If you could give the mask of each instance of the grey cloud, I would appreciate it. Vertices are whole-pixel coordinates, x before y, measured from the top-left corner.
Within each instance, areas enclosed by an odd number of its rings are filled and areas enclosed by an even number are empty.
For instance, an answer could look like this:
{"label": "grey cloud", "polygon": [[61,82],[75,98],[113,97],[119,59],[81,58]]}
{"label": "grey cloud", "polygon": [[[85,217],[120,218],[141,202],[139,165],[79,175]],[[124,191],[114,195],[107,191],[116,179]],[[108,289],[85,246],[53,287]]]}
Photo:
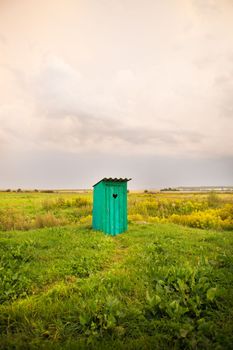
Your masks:
{"label": "grey cloud", "polygon": [[0,85],[0,152],[3,148],[3,142],[8,147],[9,155],[1,165],[0,183],[19,187],[28,186],[75,187],[88,186],[103,176],[124,176],[135,177],[134,187],[149,187],[182,185],[232,183],[232,113],[233,105],[232,70],[233,54],[232,29],[232,0],[174,0],[154,1],[110,0],[64,1],[57,7],[49,0],[45,3],[15,2],[13,11],[7,4],[6,13],[0,12],[1,51],[0,56],[1,74]]}
{"label": "grey cloud", "polygon": [[224,117],[233,119],[233,103],[232,103],[228,105],[223,105],[221,109],[221,116],[225,116]]}
{"label": "grey cloud", "polygon": [[233,119],[233,88],[232,91],[227,96],[225,95],[222,102],[220,106],[220,116]]}
{"label": "grey cloud", "polygon": [[219,1],[217,0],[194,0],[192,1],[194,5],[198,10],[209,12],[214,13],[212,12],[216,13],[218,12],[220,7],[219,5]]}
{"label": "grey cloud", "polygon": [[[122,153],[123,148],[129,146],[135,152],[153,153],[182,152],[198,151],[203,141],[209,139],[210,131],[204,130],[200,123],[199,128],[192,130],[192,122],[184,124],[168,115],[164,114],[166,110],[165,100],[162,94],[160,101],[157,97],[157,104],[162,102],[162,118],[161,113],[148,110],[152,100],[141,100],[139,105],[141,117],[144,122],[138,124],[139,116],[135,116],[136,123],[127,119],[130,112],[130,106],[126,103],[127,99],[120,99],[122,93],[130,94],[130,90],[125,89],[125,85],[131,89],[131,81],[139,92],[144,88],[139,85],[146,83],[138,79],[130,70],[126,70],[116,75],[115,79],[93,81],[57,57],[51,57],[41,66],[39,71],[27,80],[22,72],[16,69],[11,70],[25,90],[33,97],[36,109],[35,118],[35,124],[38,130],[35,140],[37,147],[50,147],[56,149],[67,149],[73,152],[83,150],[88,152],[93,151],[97,148]],[[230,96],[230,83],[225,75],[219,75],[215,80],[216,88],[222,84],[224,88],[220,89],[225,91],[216,103],[219,105],[220,115],[231,116],[232,106]],[[182,86],[177,85],[177,91],[173,90],[177,98],[182,95],[183,103],[186,99],[190,99],[190,93],[195,96],[189,86],[184,85],[185,96],[180,93]],[[130,99],[136,106],[141,97],[133,94]],[[153,120],[149,121],[147,117],[148,111],[153,114]],[[201,96],[197,95],[197,101],[201,102]],[[109,89],[102,87],[109,84]],[[137,109],[132,112],[137,114]],[[189,117],[185,115],[181,118]]]}
{"label": "grey cloud", "polygon": [[27,90],[28,88],[28,82],[27,77],[25,71],[16,67],[12,66],[7,63],[2,63],[4,64],[0,64],[0,66],[1,68],[6,70],[11,73],[17,83],[18,86],[20,86],[20,88]]}
{"label": "grey cloud", "polygon": [[199,57],[194,59],[193,62],[194,66],[195,64],[197,68],[203,70],[207,68],[211,65],[216,62],[216,59],[212,56],[207,55],[205,56]]}
{"label": "grey cloud", "polygon": [[164,144],[172,146],[181,145],[187,142],[194,144],[200,142],[204,137],[199,133],[186,130],[162,130],[143,127],[130,127],[123,124],[123,123],[113,119],[110,120],[101,116],[97,118],[89,115],[80,115],[66,116],[64,114],[62,119],[60,114],[59,119],[53,120],[56,125],[52,130],[51,118],[49,124],[45,123],[41,130],[40,139],[45,141],[48,140],[54,144],[55,146],[61,142],[67,143],[65,142],[72,140],[74,144],[77,148],[90,144],[95,144],[98,146],[105,148],[106,141],[110,140],[113,144],[120,141],[132,147],[156,146],[158,144]]}
{"label": "grey cloud", "polygon": [[4,44],[4,46],[7,42],[6,36],[1,33],[0,34],[0,43]]}
{"label": "grey cloud", "polygon": [[219,113],[221,117],[232,118],[233,118],[233,69],[232,71],[228,73],[230,74],[220,75],[215,78],[215,83],[219,93]]}
{"label": "grey cloud", "polygon": [[229,83],[232,79],[232,77],[225,75],[220,75],[216,77],[215,80],[216,85],[219,86],[219,85],[223,86]]}
{"label": "grey cloud", "polygon": [[[217,6],[221,9],[222,5],[216,1],[190,1],[185,8],[187,16],[183,17],[180,4],[169,0],[161,3],[147,2],[141,11],[138,0],[134,5],[134,10],[129,19],[127,13],[132,7],[132,1],[122,1],[122,9],[115,11],[109,2],[110,17],[106,17],[107,11],[104,7],[97,11],[85,12],[85,17],[78,28],[83,30],[83,39],[74,46],[72,42],[58,42],[57,33],[49,33],[47,47],[42,50],[40,46],[45,40],[45,36],[33,53],[31,49],[26,57],[30,67],[23,67],[23,58],[18,65],[11,64],[9,68],[22,88],[22,101],[26,94],[33,102],[34,111],[25,120],[34,132],[36,147],[52,147],[74,151],[80,148],[95,151],[96,147],[108,149],[123,154],[122,148],[129,146],[137,152],[167,154],[195,152],[201,156],[204,152],[211,154],[218,152],[217,140],[221,140],[221,154],[229,154],[230,144],[229,135],[224,135],[223,128],[218,114],[231,115],[231,87],[223,80],[229,66],[224,56],[232,49],[232,44],[225,32],[224,14],[217,22],[215,14],[206,16],[207,20],[200,16],[200,10],[205,15],[207,10]],[[99,20],[106,18],[103,26],[95,27],[96,32],[91,36],[85,25],[95,18]],[[217,84],[212,84],[216,73],[220,75]],[[172,20],[168,29],[163,17]],[[175,44],[181,44],[181,49],[174,52]],[[29,36],[25,42],[33,42],[33,37]],[[76,24],[71,29],[78,35]],[[198,8],[199,13],[193,10],[192,4]],[[70,31],[63,28],[67,38]],[[98,6],[98,2],[94,1],[95,10]],[[133,28],[140,37],[138,41]],[[35,59],[38,64],[29,64]],[[146,24],[140,28],[139,23]],[[51,54],[47,54],[49,46]],[[156,8],[158,12],[152,13]],[[39,55],[35,57],[36,50]]]}
{"label": "grey cloud", "polygon": [[232,50],[229,54],[229,61],[233,62],[233,52]]}
{"label": "grey cloud", "polygon": [[[129,94],[130,90],[125,91],[125,85],[130,88],[133,82],[133,88],[140,90],[141,81],[129,70],[125,70],[116,75],[116,80],[100,81],[94,82],[84,76],[62,60],[56,57],[50,57],[40,69],[37,74],[32,75],[28,85],[29,92],[34,95],[36,106],[36,115],[39,125],[37,134],[42,146],[47,145],[53,148],[63,149],[67,148],[72,151],[80,151],[86,148],[87,152],[93,151],[97,148],[121,153],[123,148],[128,145],[136,152],[175,152],[176,147],[178,152],[190,149],[198,149],[205,136],[202,129],[198,131],[179,123],[169,116],[153,112],[154,116],[151,122],[147,121],[147,101],[140,101],[140,113],[145,120],[143,124],[139,123],[137,127],[138,116],[135,123],[127,120],[130,108],[124,100],[120,101],[119,94],[125,93]],[[138,95],[132,95],[131,100],[133,104],[138,103]],[[109,89],[103,88],[102,84],[109,85]]]}
{"label": "grey cloud", "polygon": [[93,104],[93,99],[96,99],[96,92],[90,91],[91,81],[88,81],[82,78],[81,74],[63,61],[53,56],[42,68],[38,75],[33,77],[30,86],[35,95],[35,101],[39,110],[43,112],[46,111],[48,117],[62,118],[65,114],[87,113]]}

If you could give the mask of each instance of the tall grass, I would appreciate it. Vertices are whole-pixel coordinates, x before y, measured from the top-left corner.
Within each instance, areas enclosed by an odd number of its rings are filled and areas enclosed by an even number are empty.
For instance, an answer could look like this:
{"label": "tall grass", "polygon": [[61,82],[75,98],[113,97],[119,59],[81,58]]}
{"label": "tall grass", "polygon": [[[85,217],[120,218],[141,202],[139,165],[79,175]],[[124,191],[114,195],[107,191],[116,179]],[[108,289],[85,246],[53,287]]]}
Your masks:
{"label": "tall grass", "polygon": [[156,196],[151,196],[149,197],[144,195],[142,198],[137,198],[129,202],[129,220],[133,222],[136,221],[156,223],[172,222],[178,224],[192,227],[209,229],[213,228],[219,230],[231,230],[233,227],[233,202],[229,203],[222,200],[220,196],[215,193],[210,193],[206,198],[198,199],[196,196],[192,199],[184,200],[186,199],[179,199],[179,195],[176,195],[176,198],[156,198]]}
{"label": "tall grass", "polygon": [[91,223],[92,203],[90,199],[81,197],[70,198],[68,199],[61,196],[51,198],[47,197],[40,202],[40,206],[33,203],[27,208],[24,203],[18,208],[7,207],[0,210],[0,231],[19,230],[27,230],[36,228],[49,227],[63,225],[70,223]]}
{"label": "tall grass", "polygon": [[32,227],[35,228],[51,227],[56,226],[60,226],[65,224],[68,222],[63,218],[58,218],[53,214],[50,212],[47,213],[42,215],[37,215],[34,222],[32,223]]}
{"label": "tall grass", "polygon": [[[128,194],[128,218],[130,222],[141,222],[158,223],[171,222],[176,224],[199,228],[223,230],[231,230],[233,226],[233,194],[224,196],[213,192],[207,195],[198,194],[185,196],[179,193],[173,194],[168,194],[164,193],[160,194],[145,193],[141,194]],[[9,204],[0,210],[0,230],[26,230],[35,228],[56,226],[61,225],[79,223],[91,224],[92,206],[91,197],[89,193],[81,196],[73,195],[59,195],[54,193],[38,194],[27,194],[19,193],[14,201],[12,206]],[[6,193],[4,198],[12,198],[13,193]]]}
{"label": "tall grass", "polygon": [[163,349],[232,349],[233,329],[233,302],[232,293],[233,277],[232,268],[233,238],[231,232],[221,233],[180,227],[172,224],[156,225],[130,225],[127,233],[113,237],[106,236],[82,226],[46,228],[17,233],[13,232],[0,233],[0,349],[93,349],[128,349],[132,350]]}
{"label": "tall grass", "polygon": [[20,211],[16,209],[12,208],[8,208],[4,210],[0,210],[0,230],[4,231],[13,230],[27,230],[32,227],[31,226],[31,221],[29,216],[24,214]]}

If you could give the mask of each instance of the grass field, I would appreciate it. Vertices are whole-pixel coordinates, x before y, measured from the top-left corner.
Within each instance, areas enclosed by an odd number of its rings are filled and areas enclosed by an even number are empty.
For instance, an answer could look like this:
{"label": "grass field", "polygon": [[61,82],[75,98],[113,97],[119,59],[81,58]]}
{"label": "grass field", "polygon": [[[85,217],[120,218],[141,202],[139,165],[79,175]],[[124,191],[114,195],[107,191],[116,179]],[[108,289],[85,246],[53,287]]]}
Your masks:
{"label": "grass field", "polygon": [[72,193],[0,193],[0,349],[177,349],[232,349],[233,345],[233,194],[157,193],[129,193],[129,232],[114,237],[106,236],[91,229],[91,193],[76,194]]}

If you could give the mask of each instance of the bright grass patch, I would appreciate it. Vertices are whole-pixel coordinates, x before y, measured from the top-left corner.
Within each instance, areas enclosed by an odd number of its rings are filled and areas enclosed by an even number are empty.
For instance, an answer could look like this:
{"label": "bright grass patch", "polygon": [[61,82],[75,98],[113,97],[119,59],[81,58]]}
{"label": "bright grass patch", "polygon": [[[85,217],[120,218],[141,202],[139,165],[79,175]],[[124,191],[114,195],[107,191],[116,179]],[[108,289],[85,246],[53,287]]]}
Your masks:
{"label": "bright grass patch", "polygon": [[230,349],[233,341],[233,297],[232,293],[233,275],[233,264],[232,253],[233,239],[232,232],[218,232],[184,228],[170,224],[130,225],[129,232],[113,237],[106,236],[84,226],[40,229],[29,231],[6,232],[1,234],[0,305],[0,349],[37,349],[42,348],[47,349],[163,349],[167,348],[202,349]]}
{"label": "bright grass patch", "polygon": [[[0,349],[156,349],[232,349],[233,337],[233,232],[228,225],[227,232],[222,225],[212,223],[211,219],[226,221],[232,219],[232,195],[210,196],[206,195],[160,194],[129,194],[129,208],[131,219],[128,232],[113,237],[91,230],[91,194],[17,193],[4,194],[0,196],[2,222],[9,226],[1,227],[0,238]],[[186,226],[198,226],[191,219],[199,223],[200,229]]]}

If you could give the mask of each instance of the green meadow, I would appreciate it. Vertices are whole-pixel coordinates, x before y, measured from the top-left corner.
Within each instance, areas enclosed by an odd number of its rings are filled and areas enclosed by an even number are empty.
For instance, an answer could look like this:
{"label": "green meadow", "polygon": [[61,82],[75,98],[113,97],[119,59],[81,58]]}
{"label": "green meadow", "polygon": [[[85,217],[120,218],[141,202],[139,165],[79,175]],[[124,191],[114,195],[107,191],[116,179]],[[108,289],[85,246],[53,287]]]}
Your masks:
{"label": "green meadow", "polygon": [[128,208],[129,228],[127,232],[114,237],[91,230],[92,193],[47,193],[1,192],[0,197],[0,349],[159,349],[232,349],[233,345],[233,194],[229,193],[128,193]]}

